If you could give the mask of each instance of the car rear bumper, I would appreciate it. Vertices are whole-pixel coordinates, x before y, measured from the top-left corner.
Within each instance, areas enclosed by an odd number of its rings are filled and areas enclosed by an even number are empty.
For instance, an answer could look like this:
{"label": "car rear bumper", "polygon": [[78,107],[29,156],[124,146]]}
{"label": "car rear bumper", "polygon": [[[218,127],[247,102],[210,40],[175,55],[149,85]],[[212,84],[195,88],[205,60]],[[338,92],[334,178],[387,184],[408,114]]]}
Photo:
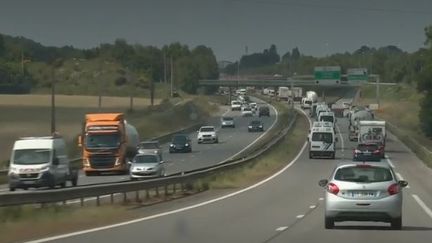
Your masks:
{"label": "car rear bumper", "polygon": [[326,206],[325,213],[326,217],[334,218],[335,221],[377,221],[388,222],[392,219],[401,217],[402,213],[402,195],[399,194],[379,199],[372,200],[348,199],[342,198],[327,192],[326,195]]}
{"label": "car rear bumper", "polygon": [[312,157],[328,158],[332,158],[335,153],[335,151],[316,151],[312,150],[311,152],[310,150],[310,155],[314,156]]}
{"label": "car rear bumper", "polygon": [[198,138],[198,142],[201,143],[213,143],[217,141],[217,137],[201,137],[203,138]]}

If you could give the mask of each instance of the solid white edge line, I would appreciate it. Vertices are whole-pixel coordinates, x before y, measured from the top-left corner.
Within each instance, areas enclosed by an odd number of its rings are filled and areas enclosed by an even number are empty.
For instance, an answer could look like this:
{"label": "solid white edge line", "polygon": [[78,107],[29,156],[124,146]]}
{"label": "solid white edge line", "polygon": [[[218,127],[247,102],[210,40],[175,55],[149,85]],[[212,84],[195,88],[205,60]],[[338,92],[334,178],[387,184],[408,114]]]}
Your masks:
{"label": "solid white edge line", "polygon": [[285,226],[280,226],[282,227],[279,227],[275,230],[278,231],[284,231],[289,227]]}
{"label": "solid white edge line", "polygon": [[431,219],[432,217],[432,210],[422,201],[418,195],[414,194],[412,194],[412,196],[419,205],[426,213]]}
{"label": "solid white edge line", "polygon": [[247,146],[241,150],[237,153],[229,157],[229,158],[218,163],[219,164],[225,163],[225,162],[230,160],[242,153],[246,150],[252,146],[259,140],[269,132],[275,125],[277,123],[279,114],[275,107],[273,105],[269,104],[271,106],[275,113],[275,120],[269,128],[262,134],[251,143]]}
{"label": "solid white edge line", "polygon": [[301,219],[305,216],[303,215],[297,215],[296,217],[297,219]]}
{"label": "solid white edge line", "polygon": [[392,162],[389,156],[386,155],[386,158],[388,163],[392,168],[396,168]]}
{"label": "solid white edge line", "polygon": [[123,226],[136,223],[153,219],[169,215],[178,213],[196,208],[217,202],[237,195],[253,189],[264,184],[269,181],[273,179],[281,174],[291,167],[300,157],[303,153],[307,146],[307,141],[303,145],[303,146],[299,152],[293,160],[287,165],[279,171],[271,176],[253,185],[238,191],[228,194],[224,196],[207,201],[186,207],[170,211],[141,218],[120,223],[89,229],[61,235],[50,237],[40,239],[31,241],[27,241],[27,243],[38,243],[56,240],[67,238],[74,236],[81,235],[94,232]]}

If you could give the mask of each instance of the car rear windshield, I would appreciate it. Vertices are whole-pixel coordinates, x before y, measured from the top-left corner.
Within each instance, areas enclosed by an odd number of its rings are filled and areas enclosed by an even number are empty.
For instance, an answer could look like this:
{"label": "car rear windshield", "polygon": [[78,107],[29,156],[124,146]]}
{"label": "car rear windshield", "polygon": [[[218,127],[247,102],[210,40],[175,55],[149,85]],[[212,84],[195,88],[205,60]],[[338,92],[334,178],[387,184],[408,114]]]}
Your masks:
{"label": "car rear windshield", "polygon": [[335,180],[351,182],[359,182],[363,183],[382,182],[394,180],[391,171],[387,168],[372,166],[352,166],[348,167],[339,168],[335,174],[334,178]]}
{"label": "car rear windshield", "polygon": [[223,117],[222,119],[225,121],[231,121],[234,119],[231,117]]}
{"label": "car rear windshield", "polygon": [[378,145],[374,144],[361,144],[356,147],[360,150],[367,150],[371,151],[376,150],[378,149]]}
{"label": "car rear windshield", "polygon": [[202,132],[213,132],[215,129],[212,127],[204,127],[199,130]]}

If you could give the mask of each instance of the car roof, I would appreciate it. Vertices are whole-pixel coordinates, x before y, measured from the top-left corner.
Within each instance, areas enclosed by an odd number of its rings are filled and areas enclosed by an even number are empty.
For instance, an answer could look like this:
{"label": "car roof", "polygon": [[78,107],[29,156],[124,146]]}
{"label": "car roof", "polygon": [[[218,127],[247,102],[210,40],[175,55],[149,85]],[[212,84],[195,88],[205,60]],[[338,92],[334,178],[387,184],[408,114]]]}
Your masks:
{"label": "car roof", "polygon": [[159,141],[143,141],[141,142],[139,143],[141,144],[159,144]]}
{"label": "car roof", "polygon": [[201,128],[199,129],[206,128],[213,128],[214,129],[216,127],[212,126],[201,126]]}
{"label": "car roof", "polygon": [[338,163],[335,168],[340,168],[353,166],[362,165],[367,165],[375,167],[389,168],[390,170],[391,166],[388,163],[384,162],[371,162],[353,161],[343,161],[339,163]]}

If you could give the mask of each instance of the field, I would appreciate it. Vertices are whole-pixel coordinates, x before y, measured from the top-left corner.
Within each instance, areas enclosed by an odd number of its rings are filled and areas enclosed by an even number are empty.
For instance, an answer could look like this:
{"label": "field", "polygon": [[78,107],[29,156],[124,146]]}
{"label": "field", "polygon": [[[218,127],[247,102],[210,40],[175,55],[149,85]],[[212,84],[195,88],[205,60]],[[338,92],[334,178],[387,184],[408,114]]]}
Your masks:
{"label": "field", "polygon": [[[156,100],[157,105],[151,108],[149,106],[149,100],[144,98],[134,98],[134,112],[128,112],[130,102],[129,98],[123,97],[103,97],[102,102],[102,109],[98,108],[98,96],[76,96],[58,95],[56,98],[56,111],[57,131],[64,136],[69,146],[71,155],[77,155],[76,138],[80,132],[83,119],[86,113],[97,112],[125,112],[127,121],[136,126],[142,138],[149,138],[164,133],[181,128],[199,120],[204,119],[209,116],[210,112],[215,111],[217,107],[209,105],[206,99],[198,102],[188,102],[184,101],[177,106],[167,101]],[[37,136],[50,135],[51,126],[50,119],[50,95],[0,95],[0,139],[0,163],[8,160],[13,143],[17,138],[25,136]],[[190,117],[190,110],[195,112],[194,116]],[[177,119],[172,119],[174,115]],[[173,102],[179,102],[179,100]]]}

